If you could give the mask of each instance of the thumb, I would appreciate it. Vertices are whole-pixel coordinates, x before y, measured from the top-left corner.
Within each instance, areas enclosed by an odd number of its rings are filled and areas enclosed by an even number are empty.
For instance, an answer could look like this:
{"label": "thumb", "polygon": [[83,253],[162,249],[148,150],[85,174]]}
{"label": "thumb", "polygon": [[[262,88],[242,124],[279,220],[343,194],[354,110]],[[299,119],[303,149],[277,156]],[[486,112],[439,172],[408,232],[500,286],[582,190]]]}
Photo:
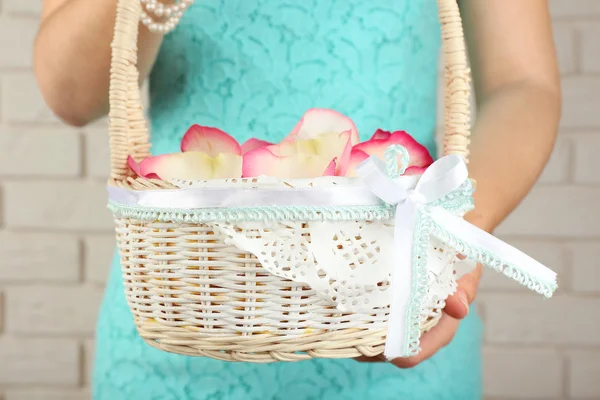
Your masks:
{"label": "thumb", "polygon": [[482,272],[482,267],[478,264],[474,270],[460,278],[458,281],[458,287],[456,293],[446,299],[446,304],[444,311],[453,318],[460,319],[464,318],[468,314],[470,305],[475,298],[479,282]]}

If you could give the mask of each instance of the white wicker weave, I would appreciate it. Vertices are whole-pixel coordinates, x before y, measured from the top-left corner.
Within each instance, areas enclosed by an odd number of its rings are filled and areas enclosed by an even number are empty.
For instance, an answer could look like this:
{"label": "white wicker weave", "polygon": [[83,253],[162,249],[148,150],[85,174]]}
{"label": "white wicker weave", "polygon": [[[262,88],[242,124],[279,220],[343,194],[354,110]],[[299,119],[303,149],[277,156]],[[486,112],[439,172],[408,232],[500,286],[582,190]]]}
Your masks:
{"label": "white wicker weave", "polygon": [[[152,222],[116,217],[116,229],[127,299],[140,334],[149,345],[169,352],[234,361],[264,362],[301,360],[315,357],[342,358],[380,355],[384,350],[388,307],[377,307],[366,313],[341,312],[307,286],[269,273],[252,254],[226,242],[226,236],[212,224],[187,224],[175,222]],[[148,132],[141,105],[136,64],[138,26],[142,11],[140,0],[119,0],[113,45],[110,93],[111,185],[137,190],[177,188],[174,184],[131,176],[126,161],[128,154],[139,160],[149,155]],[[444,154],[456,153],[468,158],[469,114],[469,73],[466,60],[460,14],[455,0],[438,0],[442,30],[446,85]],[[430,329],[439,319],[444,303],[433,287],[421,320],[421,330]],[[390,283],[381,281],[381,289]]]}

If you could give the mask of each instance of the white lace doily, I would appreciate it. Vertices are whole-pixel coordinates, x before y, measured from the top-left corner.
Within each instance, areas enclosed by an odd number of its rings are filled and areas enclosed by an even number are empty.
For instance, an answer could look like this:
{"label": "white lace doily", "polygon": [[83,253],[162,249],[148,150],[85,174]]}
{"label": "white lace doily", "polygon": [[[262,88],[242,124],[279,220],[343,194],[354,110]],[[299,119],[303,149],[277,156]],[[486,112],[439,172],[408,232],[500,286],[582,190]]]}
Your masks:
{"label": "white lace doily", "polygon": [[[264,268],[274,275],[305,284],[315,290],[318,296],[343,312],[367,313],[374,308],[390,305],[390,278],[393,262],[393,221],[370,221],[280,221],[216,222],[211,224],[219,231],[227,236],[228,243],[256,256]],[[424,321],[443,308],[445,299],[456,290],[458,276],[455,270],[455,264],[462,265],[463,273],[474,267],[474,263],[465,262],[458,259],[455,252],[449,251],[433,236],[430,241],[428,262],[429,282],[428,294],[421,317]],[[317,179],[296,180],[292,183],[270,178],[238,179],[215,181],[171,181],[179,187],[224,187],[229,186],[262,187],[325,187],[333,185],[356,185],[356,178],[322,177]],[[403,177],[415,181],[415,177]]]}

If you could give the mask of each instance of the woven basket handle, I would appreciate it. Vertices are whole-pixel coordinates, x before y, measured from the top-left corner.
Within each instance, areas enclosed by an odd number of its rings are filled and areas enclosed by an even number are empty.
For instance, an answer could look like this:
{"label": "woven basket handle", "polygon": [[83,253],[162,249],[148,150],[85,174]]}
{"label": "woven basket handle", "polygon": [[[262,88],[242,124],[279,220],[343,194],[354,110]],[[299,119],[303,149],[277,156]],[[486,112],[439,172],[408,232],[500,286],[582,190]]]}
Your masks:
{"label": "woven basket handle", "polygon": [[[109,120],[111,178],[117,181],[123,181],[131,174],[127,166],[127,157],[131,154],[137,161],[150,155],[150,146],[147,126],[144,116],[139,87],[139,73],[137,69],[137,46],[139,23],[142,9],[140,0],[118,0],[114,35],[112,46],[109,98],[110,105]],[[444,154],[461,154],[467,161],[470,130],[470,80],[465,49],[464,36],[457,0],[438,0],[439,14],[442,33],[442,43],[445,74],[444,148]]]}

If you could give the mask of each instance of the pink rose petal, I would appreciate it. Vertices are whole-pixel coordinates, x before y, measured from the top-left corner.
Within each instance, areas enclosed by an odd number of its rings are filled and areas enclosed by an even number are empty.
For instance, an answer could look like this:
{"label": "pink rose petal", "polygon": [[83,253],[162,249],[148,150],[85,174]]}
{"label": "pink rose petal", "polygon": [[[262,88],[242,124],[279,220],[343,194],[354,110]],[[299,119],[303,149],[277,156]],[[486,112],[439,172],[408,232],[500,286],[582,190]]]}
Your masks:
{"label": "pink rose petal", "polygon": [[268,174],[266,172],[273,168],[274,164],[278,162],[279,156],[276,155],[269,149],[276,146],[268,146],[266,147],[260,147],[250,151],[243,156],[242,177],[255,177]]}
{"label": "pink rose petal", "polygon": [[351,131],[345,131],[338,134],[334,133],[330,133],[322,135],[314,139],[308,140],[297,140],[293,142],[286,142],[282,143],[282,147],[287,150],[281,151],[277,154],[290,155],[288,148],[289,144],[295,144],[296,153],[304,154],[311,157],[315,157],[325,161],[336,160],[336,167],[335,176],[344,176],[347,170],[350,158],[352,147]]}
{"label": "pink rose petal", "polygon": [[391,135],[391,133],[390,132],[379,129],[372,135],[371,140],[383,140],[388,139]]}
{"label": "pink rose petal", "polygon": [[336,176],[346,176],[348,169],[350,165],[351,155],[352,149],[351,134],[350,130],[345,132],[342,132],[339,136],[341,140],[346,142],[342,153],[338,160],[336,157],[336,162],[337,166],[336,171]]}
{"label": "pink rose petal", "polygon": [[210,156],[216,156],[221,153],[229,153],[238,155],[242,155],[242,150],[237,140],[228,134],[216,128],[197,125],[192,125],[185,134],[181,143],[181,152],[203,152]]}
{"label": "pink rose petal", "polygon": [[142,176],[140,167],[139,165],[131,155],[129,155],[127,159],[127,161],[129,168],[139,176]]}
{"label": "pink rose petal", "polygon": [[356,166],[365,160],[370,156],[363,151],[353,148],[351,152],[348,169],[346,175],[346,176],[351,177],[356,177]]}
{"label": "pink rose petal", "polygon": [[307,141],[302,141],[283,141],[280,143],[266,147],[274,154],[278,156],[289,156],[301,151],[300,148],[304,146]]}
{"label": "pink rose petal", "polygon": [[318,177],[324,174],[335,174],[335,160],[327,160],[323,158],[299,152],[288,156],[281,156],[274,154],[267,146],[250,151],[243,156],[243,177],[247,177],[268,176],[283,179],[294,179]]}
{"label": "pink rose petal", "polygon": [[424,167],[410,166],[412,167],[407,168],[404,174],[405,175],[422,175],[425,171],[428,168]]}
{"label": "pink rose petal", "polygon": [[241,145],[242,154],[245,154],[250,151],[261,147],[270,146],[274,144],[272,143],[255,138],[251,138],[245,142]]}
{"label": "pink rose petal", "polygon": [[284,139],[286,141],[312,139],[324,134],[331,133],[340,133],[346,131],[351,131],[351,140],[353,145],[359,143],[359,137],[357,129],[353,121],[346,116],[336,111],[329,109],[323,109],[315,108],[307,111],[293,129],[291,133]]}
{"label": "pink rose petal", "polygon": [[369,155],[375,155],[383,160],[385,151],[391,144],[400,144],[408,150],[410,158],[409,163],[409,167],[413,166],[422,167],[427,167],[433,163],[433,159],[429,153],[426,147],[420,144],[406,132],[402,131],[398,131],[391,134],[388,139],[372,139],[354,146],[354,149],[363,151]]}
{"label": "pink rose petal", "polygon": [[241,155],[233,154],[228,154],[222,153],[215,157],[213,163],[214,167],[213,174],[211,179],[220,179],[241,178],[242,172],[243,159]]}
{"label": "pink rose petal", "polygon": [[134,158],[132,156],[128,156],[128,165],[130,168],[137,176],[142,177],[148,179],[160,179],[159,176],[154,173],[151,173],[143,174],[141,168],[140,164],[136,162]]}
{"label": "pink rose petal", "polygon": [[336,176],[337,174],[336,169],[337,171],[337,160],[335,159],[333,160],[332,160],[323,173],[322,176]]}
{"label": "pink rose petal", "polygon": [[[303,169],[307,167],[300,161],[310,162],[316,169],[311,171],[313,177],[320,176],[331,165],[331,161],[335,159],[335,169],[333,175],[341,176],[345,175],[349,163],[352,147],[350,130],[340,133],[327,133],[313,139],[286,141],[276,145],[262,147],[246,153],[245,158],[244,176],[266,175],[271,176],[282,176],[281,172],[275,170],[281,168],[282,159],[293,159],[297,161],[296,169]],[[277,162],[265,163],[259,156],[271,161],[276,157]],[[298,175],[297,171],[292,174]],[[322,164],[323,168],[319,169]]]}
{"label": "pink rose petal", "polygon": [[169,180],[174,178],[188,180],[200,180],[234,178],[240,178],[242,170],[242,157],[235,154],[222,153],[213,157],[201,152],[186,152],[182,153],[170,154],[152,157],[144,159],[140,164],[140,170],[144,177],[152,173],[164,180]]}

